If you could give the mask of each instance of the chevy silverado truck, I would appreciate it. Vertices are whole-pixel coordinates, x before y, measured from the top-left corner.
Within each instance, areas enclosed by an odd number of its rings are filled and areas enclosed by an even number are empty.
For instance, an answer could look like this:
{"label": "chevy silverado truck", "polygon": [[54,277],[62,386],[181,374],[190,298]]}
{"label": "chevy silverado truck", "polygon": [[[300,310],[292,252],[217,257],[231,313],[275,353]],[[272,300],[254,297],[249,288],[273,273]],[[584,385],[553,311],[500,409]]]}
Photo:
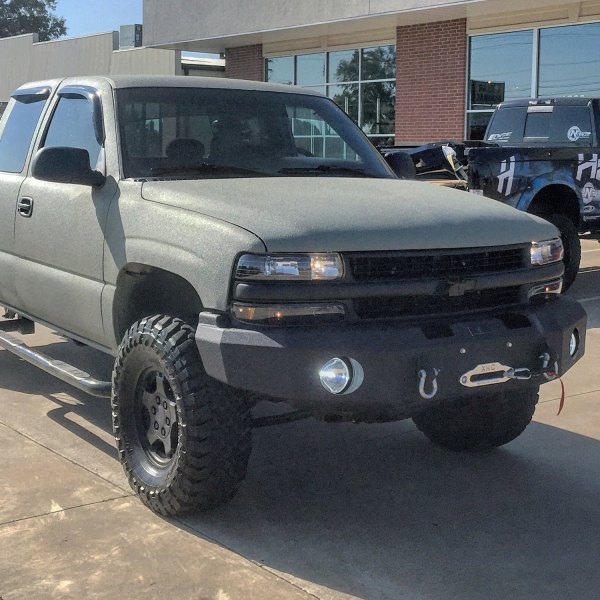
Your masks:
{"label": "chevy silverado truck", "polygon": [[471,191],[503,202],[518,209],[540,216],[555,224],[560,231],[565,253],[564,290],[572,284],[578,272],[581,256],[581,249],[578,233],[596,229],[600,223],[600,111],[599,99],[579,98],[545,98],[508,101],[499,105],[489,123],[484,140],[488,145],[468,149],[469,187]]}
{"label": "chevy silverado truck", "polygon": [[[410,418],[433,442],[455,450],[481,450],[503,445],[521,434],[532,418],[541,384],[564,374],[585,351],[586,314],[578,303],[561,295],[563,247],[553,224],[489,199],[398,178],[353,122],[329,99],[311,90],[223,79],[135,77],[80,77],[27,84],[15,91],[0,124],[0,303],[7,311],[0,325],[0,346],[78,388],[99,397],[111,397],[113,426],[119,457],[133,489],[151,509],[165,516],[210,509],[231,499],[244,479],[250,454],[253,405],[261,398],[282,402],[320,419],[377,422]],[[99,381],[75,366],[52,359],[7,332],[31,333],[37,321],[66,337],[115,356],[112,382]]]}

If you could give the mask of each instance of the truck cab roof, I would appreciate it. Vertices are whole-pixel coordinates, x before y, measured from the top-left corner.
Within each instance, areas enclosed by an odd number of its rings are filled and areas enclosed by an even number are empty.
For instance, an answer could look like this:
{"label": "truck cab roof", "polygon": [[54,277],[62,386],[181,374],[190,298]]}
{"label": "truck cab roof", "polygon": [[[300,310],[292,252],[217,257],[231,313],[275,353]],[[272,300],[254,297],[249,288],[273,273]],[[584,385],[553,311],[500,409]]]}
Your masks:
{"label": "truck cab roof", "polygon": [[500,110],[505,108],[518,107],[541,106],[588,106],[594,99],[586,97],[565,97],[553,98],[548,97],[544,98],[528,98],[505,101],[498,105],[497,109]]}
{"label": "truck cab roof", "polygon": [[126,75],[110,77],[98,76],[82,76],[47,80],[27,83],[15,91],[20,91],[43,87],[54,89],[61,85],[81,85],[96,86],[108,82],[114,89],[155,87],[190,88],[204,88],[260,91],[322,96],[320,92],[314,90],[288,85],[222,78],[206,77]]}

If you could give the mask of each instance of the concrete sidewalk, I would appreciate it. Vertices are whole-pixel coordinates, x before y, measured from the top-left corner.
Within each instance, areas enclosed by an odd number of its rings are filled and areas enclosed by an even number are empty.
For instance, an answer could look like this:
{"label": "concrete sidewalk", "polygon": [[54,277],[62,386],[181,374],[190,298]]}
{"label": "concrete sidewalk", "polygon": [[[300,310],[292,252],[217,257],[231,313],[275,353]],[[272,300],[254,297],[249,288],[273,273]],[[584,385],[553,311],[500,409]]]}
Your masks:
{"label": "concrete sidewalk", "polygon": [[[590,315],[587,356],[564,380],[568,396],[563,413],[557,418],[560,384],[544,385],[534,424],[518,439],[494,453],[473,456],[446,452],[429,444],[410,422],[376,425],[325,425],[310,420],[256,430],[248,477],[235,500],[215,512],[166,521],[154,515],[133,497],[118,463],[110,429],[109,401],[91,399],[0,350],[0,450],[4,458],[0,479],[4,496],[0,509],[0,596],[1,600],[49,598],[239,599],[352,598],[397,600],[598,599],[600,587],[600,502],[600,317],[600,245],[594,240],[584,241],[584,267],[572,294],[582,299]],[[42,329],[29,341],[57,358],[74,362],[101,377],[110,373],[110,359],[94,351],[78,348]]]}

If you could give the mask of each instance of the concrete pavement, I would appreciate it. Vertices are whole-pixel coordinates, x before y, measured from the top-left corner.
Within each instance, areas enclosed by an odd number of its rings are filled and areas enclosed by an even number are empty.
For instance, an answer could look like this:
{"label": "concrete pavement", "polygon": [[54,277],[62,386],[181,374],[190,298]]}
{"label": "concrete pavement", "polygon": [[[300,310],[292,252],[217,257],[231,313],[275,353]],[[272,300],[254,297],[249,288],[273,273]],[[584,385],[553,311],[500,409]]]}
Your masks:
{"label": "concrete pavement", "polygon": [[[297,598],[392,600],[597,599],[600,595],[600,503],[600,374],[596,371],[600,353],[600,244],[594,239],[585,239],[582,271],[571,293],[582,300],[590,316],[587,355],[565,378],[567,398],[562,415],[556,416],[561,389],[557,381],[544,386],[534,422],[520,438],[494,453],[471,456],[447,452],[430,445],[409,421],[382,425],[325,425],[310,420],[256,430],[248,477],[234,501],[217,511],[176,520],[157,518],[132,496],[116,457],[111,433],[109,402],[88,397],[0,350],[0,451],[4,458],[0,478],[4,497],[0,507],[0,599],[68,598],[280,599]],[[100,377],[110,373],[110,359],[94,351],[78,348],[42,328],[28,340],[54,356],[81,365]]]}

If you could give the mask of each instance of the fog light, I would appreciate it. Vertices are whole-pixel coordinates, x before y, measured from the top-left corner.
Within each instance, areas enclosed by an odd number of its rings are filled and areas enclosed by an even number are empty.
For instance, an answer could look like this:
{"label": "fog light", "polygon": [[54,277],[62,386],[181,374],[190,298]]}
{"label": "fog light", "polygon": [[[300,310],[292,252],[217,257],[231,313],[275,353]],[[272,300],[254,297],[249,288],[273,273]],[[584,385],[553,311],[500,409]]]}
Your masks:
{"label": "fog light", "polygon": [[569,346],[569,353],[572,359],[577,353],[579,349],[579,333],[577,329],[572,332],[570,339]]}
{"label": "fog light", "polygon": [[321,383],[326,390],[333,394],[343,394],[351,385],[353,376],[351,364],[343,359],[335,357],[326,362],[320,370],[319,375]]}

